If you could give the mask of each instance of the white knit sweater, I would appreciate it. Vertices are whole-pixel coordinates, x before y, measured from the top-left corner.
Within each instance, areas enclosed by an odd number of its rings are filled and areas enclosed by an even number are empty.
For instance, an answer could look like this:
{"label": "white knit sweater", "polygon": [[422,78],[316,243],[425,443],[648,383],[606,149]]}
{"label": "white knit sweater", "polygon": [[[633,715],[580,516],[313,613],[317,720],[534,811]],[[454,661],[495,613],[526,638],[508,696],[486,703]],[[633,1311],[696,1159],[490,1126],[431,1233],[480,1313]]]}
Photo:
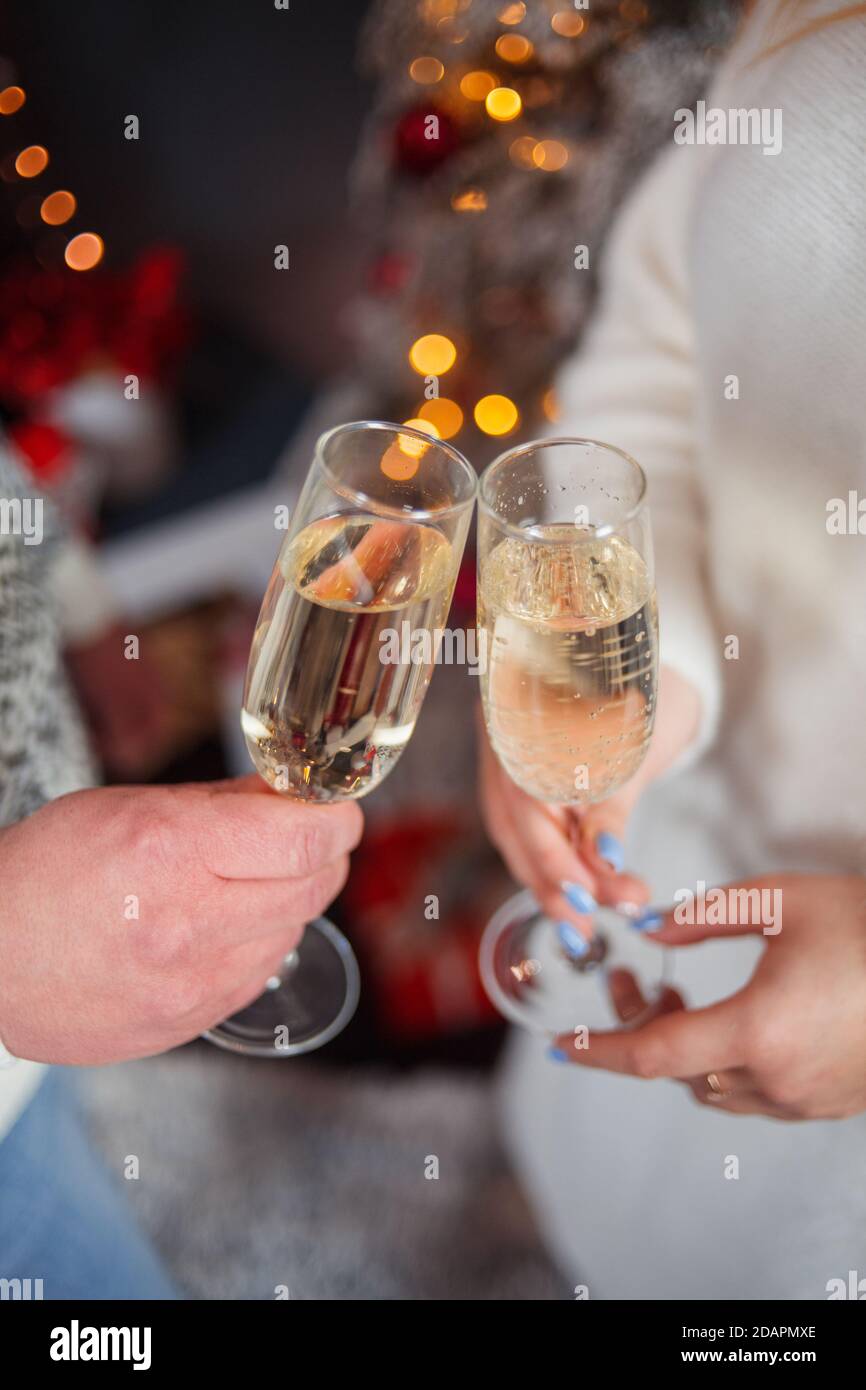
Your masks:
{"label": "white knit sweater", "polygon": [[[708,107],[781,109],[782,149],[771,157],[754,145],[677,146],[660,158],[627,205],[607,249],[598,319],[560,382],[564,416],[556,429],[610,441],[634,454],[647,471],[657,561],[662,659],[693,680],[703,699],[703,727],[687,767],[648,794],[631,830],[628,861],[651,881],[658,903],[669,902],[675,889],[780,868],[866,874],[866,535],[827,533],[829,499],[866,499],[866,85],[866,19],[841,21],[749,65],[767,46],[768,4],[764,3],[719,73]],[[502,1096],[514,1152],[567,1276],[605,1298],[825,1298],[827,1280],[866,1267],[866,1119],[790,1126],[699,1109],[680,1085],[637,1081],[551,1065],[536,1039],[516,1038]],[[745,937],[678,952],[674,974],[690,1003],[727,995],[747,977],[760,946]],[[724,1180],[727,1155],[740,1157],[740,1180]],[[739,638],[738,659],[723,657],[728,635]]]}

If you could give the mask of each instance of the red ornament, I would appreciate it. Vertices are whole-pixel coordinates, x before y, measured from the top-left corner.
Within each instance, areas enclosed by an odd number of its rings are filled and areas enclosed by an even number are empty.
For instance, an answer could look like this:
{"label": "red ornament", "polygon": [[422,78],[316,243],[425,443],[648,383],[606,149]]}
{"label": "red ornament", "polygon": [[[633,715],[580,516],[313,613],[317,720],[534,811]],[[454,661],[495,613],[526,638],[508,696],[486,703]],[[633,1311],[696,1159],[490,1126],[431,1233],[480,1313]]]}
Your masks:
{"label": "red ornament", "polygon": [[394,163],[404,171],[421,177],[440,166],[458,149],[460,142],[459,132],[454,120],[442,110],[431,104],[412,107],[401,115],[394,130]]}
{"label": "red ornament", "polygon": [[30,470],[43,485],[50,484],[66,471],[73,457],[71,442],[62,431],[46,423],[24,420],[10,426],[9,435],[14,445],[25,457]]}

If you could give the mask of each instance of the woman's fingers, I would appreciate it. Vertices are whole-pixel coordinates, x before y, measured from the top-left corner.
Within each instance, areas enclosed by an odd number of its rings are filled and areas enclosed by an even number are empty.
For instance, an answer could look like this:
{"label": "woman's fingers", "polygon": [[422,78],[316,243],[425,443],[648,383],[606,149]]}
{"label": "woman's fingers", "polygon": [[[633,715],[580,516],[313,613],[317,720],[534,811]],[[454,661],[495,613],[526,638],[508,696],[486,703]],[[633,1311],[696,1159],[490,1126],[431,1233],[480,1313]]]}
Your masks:
{"label": "woman's fingers", "polygon": [[625,1024],[642,1023],[684,1007],[682,996],[670,986],[662,988],[657,999],[650,1001],[646,999],[633,973],[623,967],[614,967],[608,973],[607,982],[610,999],[619,1019]]}
{"label": "woman's fingers", "polygon": [[729,1093],[716,1094],[710,1087],[706,1076],[687,1080],[684,1084],[688,1086],[697,1102],[706,1108],[722,1111],[730,1114],[763,1115],[786,1121],[802,1118],[786,1107],[768,1099],[751,1083],[749,1071],[744,1070],[731,1074],[742,1078],[742,1083]]}
{"label": "woman's fingers", "polygon": [[546,806],[523,793],[504,774],[485,738],[481,745],[481,773],[482,801],[488,833],[503,857],[513,877],[532,891],[543,909],[556,922],[562,921],[576,925],[584,936],[589,936],[589,915],[595,908],[594,881],[572,846],[566,810]]}
{"label": "woman's fingers", "polygon": [[642,906],[649,894],[641,881],[612,871],[608,862],[597,859],[595,868],[589,865],[582,848],[585,840],[581,827],[583,813],[537,801],[519,789],[501,769],[485,737],[481,744],[481,774],[482,800],[488,832],[501,853],[514,877],[532,890],[546,914],[557,924],[576,925],[584,938],[590,935],[590,919],[600,901],[613,906],[624,902]]}
{"label": "woman's fingers", "polygon": [[[685,1079],[721,1068],[725,1070],[745,1064],[738,995],[704,1009],[686,1011],[678,997],[672,1009],[666,1005],[646,1022],[628,1030],[591,1032],[585,1046],[583,1036],[562,1035],[556,1039],[553,1050],[565,1060],[583,1066],[649,1079],[663,1077]],[[670,1005],[675,991],[668,990],[662,997]]]}
{"label": "woman's fingers", "polygon": [[649,899],[649,889],[642,879],[625,871],[625,838],[628,819],[635,799],[622,793],[607,800],[572,813],[574,827],[572,836],[575,847],[595,880],[598,901],[604,905],[616,907],[626,903],[630,908],[641,908]]}
{"label": "woman's fingers", "polygon": [[664,907],[647,909],[635,922],[635,926],[653,940],[668,946],[693,945],[712,938],[762,934],[772,938],[781,932],[783,919],[783,900],[787,885],[792,885],[792,891],[798,887],[796,877],[780,875],[775,878],[769,876],[709,888],[700,896],[685,895],[675,908]]}

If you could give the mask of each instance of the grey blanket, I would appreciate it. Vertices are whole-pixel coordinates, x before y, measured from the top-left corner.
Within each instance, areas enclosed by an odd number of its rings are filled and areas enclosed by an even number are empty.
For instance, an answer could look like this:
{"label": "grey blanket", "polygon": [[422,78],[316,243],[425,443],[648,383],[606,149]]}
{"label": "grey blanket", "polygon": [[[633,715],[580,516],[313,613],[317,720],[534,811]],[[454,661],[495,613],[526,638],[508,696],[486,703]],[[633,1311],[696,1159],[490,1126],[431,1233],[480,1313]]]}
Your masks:
{"label": "grey blanket", "polygon": [[[460,1073],[427,1073],[403,1078],[372,1071],[336,1071],[305,1061],[265,1063],[234,1058],[198,1044],[166,1056],[83,1072],[83,1090],[96,1143],[139,1218],[186,1294],[195,1299],[274,1299],[282,1286],[293,1300],[526,1300],[568,1298],[572,1292],[550,1266],[498,1143],[489,1081]],[[140,1178],[124,1181],[124,1167],[130,1155],[138,1156]]]}

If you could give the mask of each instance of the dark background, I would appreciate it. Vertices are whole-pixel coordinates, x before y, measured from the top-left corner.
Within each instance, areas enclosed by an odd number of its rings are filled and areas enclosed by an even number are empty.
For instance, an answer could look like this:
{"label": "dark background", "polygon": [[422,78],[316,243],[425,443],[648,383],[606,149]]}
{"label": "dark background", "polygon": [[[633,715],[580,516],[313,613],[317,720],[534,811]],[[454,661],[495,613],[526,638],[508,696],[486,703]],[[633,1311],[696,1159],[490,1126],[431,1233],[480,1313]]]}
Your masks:
{"label": "dark background", "polygon": [[[106,267],[123,266],[148,243],[168,241],[187,252],[189,292],[204,315],[230,324],[254,346],[274,356],[303,378],[319,378],[344,359],[347,349],[340,331],[340,307],[359,276],[363,250],[348,221],[347,177],[368,98],[354,67],[358,32],[368,7],[360,0],[291,0],[290,11],[276,10],[270,0],[97,0],[22,0],[0,7],[0,52],[15,65],[14,80],[27,90],[27,106],[0,134],[4,156],[20,138],[44,144],[51,152],[51,187],[71,188],[80,203],[74,230],[95,229],[106,239]],[[273,247],[280,242],[291,248],[291,274],[273,274]],[[124,139],[124,116],[139,116],[140,140]],[[8,202],[1,212],[4,239],[18,236]]]}

